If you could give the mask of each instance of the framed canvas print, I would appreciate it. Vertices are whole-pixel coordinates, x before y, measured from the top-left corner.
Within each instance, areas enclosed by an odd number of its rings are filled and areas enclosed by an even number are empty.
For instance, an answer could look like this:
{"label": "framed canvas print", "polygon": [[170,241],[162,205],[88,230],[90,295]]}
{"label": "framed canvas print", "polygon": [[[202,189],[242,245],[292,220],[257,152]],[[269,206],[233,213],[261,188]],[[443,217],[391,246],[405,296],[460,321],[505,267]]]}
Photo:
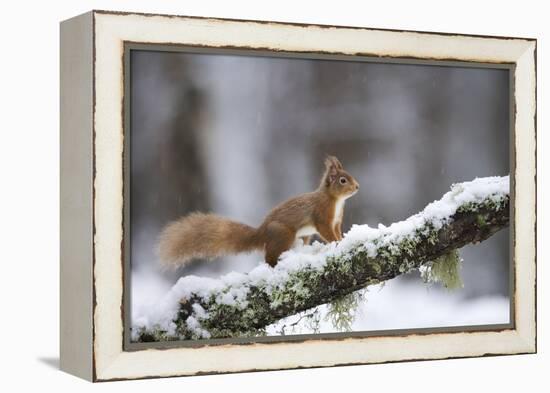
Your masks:
{"label": "framed canvas print", "polygon": [[89,380],[97,381],[496,355],[536,352],[536,202],[536,43],[535,39],[480,36],[94,11],[61,23],[61,369]]}

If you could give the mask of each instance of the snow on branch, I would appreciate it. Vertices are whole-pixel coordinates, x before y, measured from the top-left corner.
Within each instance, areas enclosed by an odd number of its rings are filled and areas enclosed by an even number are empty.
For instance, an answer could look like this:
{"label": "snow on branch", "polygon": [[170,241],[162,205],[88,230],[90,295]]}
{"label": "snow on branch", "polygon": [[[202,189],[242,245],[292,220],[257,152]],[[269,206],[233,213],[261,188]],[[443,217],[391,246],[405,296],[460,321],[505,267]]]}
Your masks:
{"label": "snow on branch", "polygon": [[335,300],[370,285],[379,283],[419,268],[440,257],[467,244],[481,242],[509,224],[509,176],[480,178],[467,182],[454,184],[440,200],[432,202],[421,212],[387,227],[381,224],[376,229],[365,225],[354,225],[341,241],[324,245],[317,242],[312,245],[298,247],[284,253],[276,267],[272,268],[263,262],[247,274],[233,272],[218,279],[190,276],[182,277],[163,298],[159,303],[145,313],[133,317],[132,338],[136,341],[150,341],[248,336],[262,334],[265,327],[281,319]]}

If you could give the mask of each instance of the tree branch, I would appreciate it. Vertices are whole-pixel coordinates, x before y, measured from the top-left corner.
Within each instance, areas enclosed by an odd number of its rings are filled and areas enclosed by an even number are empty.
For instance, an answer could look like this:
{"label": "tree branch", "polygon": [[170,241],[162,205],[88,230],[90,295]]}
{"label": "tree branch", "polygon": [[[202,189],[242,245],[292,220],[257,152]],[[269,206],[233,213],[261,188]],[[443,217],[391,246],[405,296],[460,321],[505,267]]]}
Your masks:
{"label": "tree branch", "polygon": [[151,314],[134,321],[133,336],[136,341],[147,341],[248,336],[260,333],[264,327],[281,319],[332,301],[362,288],[388,280],[417,268],[467,244],[481,242],[509,224],[509,188],[508,177],[491,177],[455,185],[441,200],[428,205],[424,211],[389,227],[370,228],[366,226],[354,226],[339,244],[304,246],[300,249],[287,252],[274,269],[263,263],[248,274],[232,273],[218,280],[190,276],[182,278]]}

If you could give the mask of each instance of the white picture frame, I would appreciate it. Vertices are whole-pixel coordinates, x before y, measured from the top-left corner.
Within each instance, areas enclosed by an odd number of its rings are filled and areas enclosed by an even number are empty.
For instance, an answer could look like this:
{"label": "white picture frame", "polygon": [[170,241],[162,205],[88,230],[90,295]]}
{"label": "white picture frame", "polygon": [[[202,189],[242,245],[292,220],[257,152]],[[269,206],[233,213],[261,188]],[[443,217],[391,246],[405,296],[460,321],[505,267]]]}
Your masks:
{"label": "white picture frame", "polygon": [[[533,353],[536,349],[536,39],[489,37],[375,29],[216,19],[179,16],[92,11],[61,23],[61,369],[91,381],[99,381],[282,369],[510,354]],[[496,330],[342,338],[331,340],[313,338],[300,342],[280,342],[161,348],[125,349],[124,340],[124,112],[124,65],[125,43],[159,44],[198,47],[272,51],[303,54],[327,54],[347,56],[369,56],[387,59],[411,59],[429,62],[445,61],[510,65],[513,69],[513,106],[515,110],[512,137],[514,154],[512,199],[514,280],[512,327]]]}

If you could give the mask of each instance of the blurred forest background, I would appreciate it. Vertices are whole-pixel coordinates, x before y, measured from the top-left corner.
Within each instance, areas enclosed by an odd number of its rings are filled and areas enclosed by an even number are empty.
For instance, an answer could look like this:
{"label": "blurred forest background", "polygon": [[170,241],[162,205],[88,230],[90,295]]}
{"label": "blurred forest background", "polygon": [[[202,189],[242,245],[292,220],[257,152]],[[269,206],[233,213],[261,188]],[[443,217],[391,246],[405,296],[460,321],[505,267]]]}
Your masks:
{"label": "blurred forest background", "polygon": [[[361,185],[361,191],[346,203],[343,232],[353,224],[386,225],[405,219],[448,191],[452,183],[509,173],[509,71],[501,69],[303,59],[131,50],[131,167],[131,298],[133,310],[162,296],[179,277],[190,274],[217,277],[231,271],[247,272],[264,259],[261,254],[241,255],[204,263],[200,261],[177,271],[161,271],[155,252],[157,237],[165,224],[193,211],[213,212],[257,227],[272,207],[290,197],[316,189],[323,167],[323,157],[328,154],[336,155]],[[405,328],[473,324],[507,323],[509,319],[509,230],[504,230],[481,244],[462,248],[464,289],[450,293],[436,286],[427,287],[416,273],[393,279],[391,284],[367,297],[363,316],[354,323],[354,330]]]}

